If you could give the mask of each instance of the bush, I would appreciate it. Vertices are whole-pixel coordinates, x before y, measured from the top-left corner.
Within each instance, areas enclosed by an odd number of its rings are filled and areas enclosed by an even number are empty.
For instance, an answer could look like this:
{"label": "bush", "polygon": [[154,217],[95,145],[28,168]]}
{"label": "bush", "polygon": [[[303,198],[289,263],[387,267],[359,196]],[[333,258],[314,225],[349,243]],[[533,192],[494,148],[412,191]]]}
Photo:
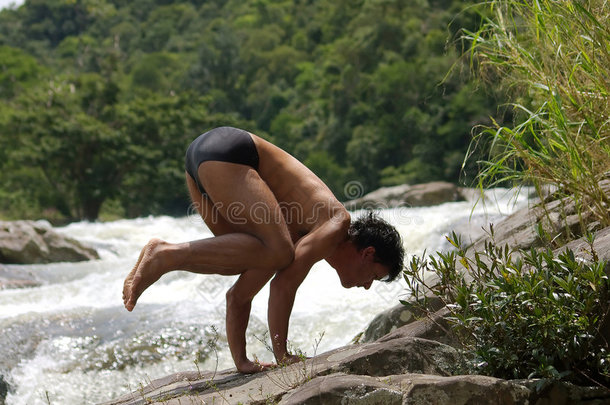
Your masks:
{"label": "bush", "polygon": [[425,295],[433,294],[443,299],[451,311],[448,319],[470,362],[473,372],[503,378],[534,378],[565,379],[577,383],[600,383],[610,387],[610,356],[607,339],[601,330],[610,309],[608,292],[610,285],[603,261],[598,260],[590,237],[591,261],[578,259],[570,249],[556,255],[550,250],[511,251],[507,246],[500,247],[489,241],[483,251],[467,255],[457,236],[453,234],[449,240],[458,249],[448,253],[441,253],[429,258],[414,257],[405,273],[405,278],[417,301],[425,303]]}

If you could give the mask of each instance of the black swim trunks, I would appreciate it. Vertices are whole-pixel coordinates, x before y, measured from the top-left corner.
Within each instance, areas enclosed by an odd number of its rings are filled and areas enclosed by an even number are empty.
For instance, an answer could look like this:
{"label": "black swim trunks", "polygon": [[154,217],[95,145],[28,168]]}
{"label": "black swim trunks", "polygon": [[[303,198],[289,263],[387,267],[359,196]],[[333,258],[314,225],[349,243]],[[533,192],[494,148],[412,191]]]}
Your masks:
{"label": "black swim trunks", "polygon": [[200,181],[198,174],[198,168],[203,162],[210,161],[220,161],[248,165],[258,171],[259,159],[259,155],[253,140],[250,134],[243,130],[231,127],[218,127],[207,132],[201,135],[194,140],[186,151],[185,165],[187,173],[193,178],[199,190],[203,195],[207,194]]}

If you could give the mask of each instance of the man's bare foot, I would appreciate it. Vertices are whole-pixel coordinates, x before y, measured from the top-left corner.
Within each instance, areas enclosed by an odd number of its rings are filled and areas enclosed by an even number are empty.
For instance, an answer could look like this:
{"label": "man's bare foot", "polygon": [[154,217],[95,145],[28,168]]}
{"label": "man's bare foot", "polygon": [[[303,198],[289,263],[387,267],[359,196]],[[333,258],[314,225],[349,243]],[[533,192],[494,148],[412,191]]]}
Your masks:
{"label": "man's bare foot", "polygon": [[159,279],[165,272],[158,256],[165,242],[159,239],[152,239],[145,245],[140,254],[138,261],[124,281],[123,295],[123,299],[125,307],[128,311],[132,311],[136,304],[137,300],[143,291]]}
{"label": "man's bare foot", "polygon": [[304,356],[294,355],[288,354],[283,357],[281,361],[278,361],[278,365],[282,366],[286,366],[302,361],[306,360],[308,359]]}
{"label": "man's bare foot", "polygon": [[271,363],[253,362],[249,360],[237,365],[237,370],[241,373],[247,374],[251,374],[259,372],[264,371],[277,367],[275,364]]}

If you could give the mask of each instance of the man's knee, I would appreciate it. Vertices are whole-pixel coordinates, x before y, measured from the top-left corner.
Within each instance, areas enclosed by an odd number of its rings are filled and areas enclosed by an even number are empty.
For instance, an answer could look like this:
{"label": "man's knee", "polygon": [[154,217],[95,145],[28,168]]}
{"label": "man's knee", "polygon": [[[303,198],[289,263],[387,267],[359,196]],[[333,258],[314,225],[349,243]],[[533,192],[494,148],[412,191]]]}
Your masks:
{"label": "man's knee", "polygon": [[281,239],[273,243],[269,244],[270,254],[269,259],[269,268],[275,271],[277,271],[287,267],[294,261],[295,253],[295,249],[294,244],[289,240],[285,240]]}
{"label": "man's knee", "polygon": [[227,307],[240,307],[248,304],[252,301],[253,297],[248,297],[237,293],[237,289],[233,286],[228,289],[225,296],[226,300]]}
{"label": "man's knee", "polygon": [[280,270],[285,268],[289,266],[294,261],[295,255],[295,251],[294,247],[291,243],[290,246],[281,251],[283,252],[278,255],[276,265],[276,270]]}

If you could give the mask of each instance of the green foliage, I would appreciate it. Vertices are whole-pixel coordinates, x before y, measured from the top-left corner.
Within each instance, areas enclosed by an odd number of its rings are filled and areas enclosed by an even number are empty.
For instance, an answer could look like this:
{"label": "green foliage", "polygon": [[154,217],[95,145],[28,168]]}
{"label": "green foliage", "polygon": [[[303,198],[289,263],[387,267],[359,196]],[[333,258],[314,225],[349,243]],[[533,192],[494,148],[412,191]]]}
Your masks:
{"label": "green foliage", "polygon": [[546,0],[531,2],[512,0],[490,1],[493,18],[488,19],[479,31],[470,33],[467,37],[473,44],[473,57],[482,73],[489,77],[502,77],[505,85],[512,89],[512,98],[518,121],[512,126],[494,125],[483,132],[473,145],[478,143],[491,152],[481,163],[480,182],[481,186],[491,186],[501,183],[533,184],[540,189],[544,185],[554,185],[561,194],[570,196],[579,207],[583,225],[595,219],[605,226],[610,224],[609,201],[599,184],[610,168],[610,130],[607,113],[610,107],[610,47],[610,30],[607,23],[610,11],[605,1],[554,1]]}
{"label": "green foliage", "polygon": [[506,246],[498,246],[489,241],[482,252],[467,253],[454,233],[450,241],[457,250],[428,258],[414,257],[404,275],[415,297],[422,299],[425,294],[433,294],[443,299],[450,309],[449,321],[472,361],[473,372],[486,374],[502,378],[533,378],[565,379],[587,385],[592,381],[610,386],[610,355],[608,344],[607,317],[610,312],[610,283],[604,262],[598,260],[590,237],[591,260],[578,259],[570,249],[556,254],[549,250],[512,251]]}
{"label": "green foliage", "polygon": [[0,46],[0,98],[7,99],[12,98],[18,92],[19,87],[24,88],[33,83],[45,70],[37,63],[36,59],[21,50],[7,46]]}
{"label": "green foliage", "polygon": [[[107,199],[110,212],[131,216],[153,213],[184,214],[188,201],[184,189],[182,158],[190,140],[214,125],[237,125],[268,138],[311,166],[341,199],[345,183],[358,180],[369,191],[389,182],[441,180],[458,181],[460,166],[456,157],[467,152],[472,124],[488,123],[488,116],[496,114],[494,90],[484,91],[462,72],[465,62],[460,60],[462,45],[454,39],[462,26],[476,30],[478,15],[472,11],[473,1],[418,2],[353,0],[328,1],[211,1],[27,0],[20,8],[0,11],[0,143],[12,146],[1,152],[0,169],[10,171],[0,188],[8,197],[31,200],[28,217],[44,215],[37,209],[57,212],[69,219],[84,218],[95,219]],[[6,216],[17,216],[18,208],[5,203],[0,210]],[[31,190],[27,184],[38,184],[38,190]]]}

